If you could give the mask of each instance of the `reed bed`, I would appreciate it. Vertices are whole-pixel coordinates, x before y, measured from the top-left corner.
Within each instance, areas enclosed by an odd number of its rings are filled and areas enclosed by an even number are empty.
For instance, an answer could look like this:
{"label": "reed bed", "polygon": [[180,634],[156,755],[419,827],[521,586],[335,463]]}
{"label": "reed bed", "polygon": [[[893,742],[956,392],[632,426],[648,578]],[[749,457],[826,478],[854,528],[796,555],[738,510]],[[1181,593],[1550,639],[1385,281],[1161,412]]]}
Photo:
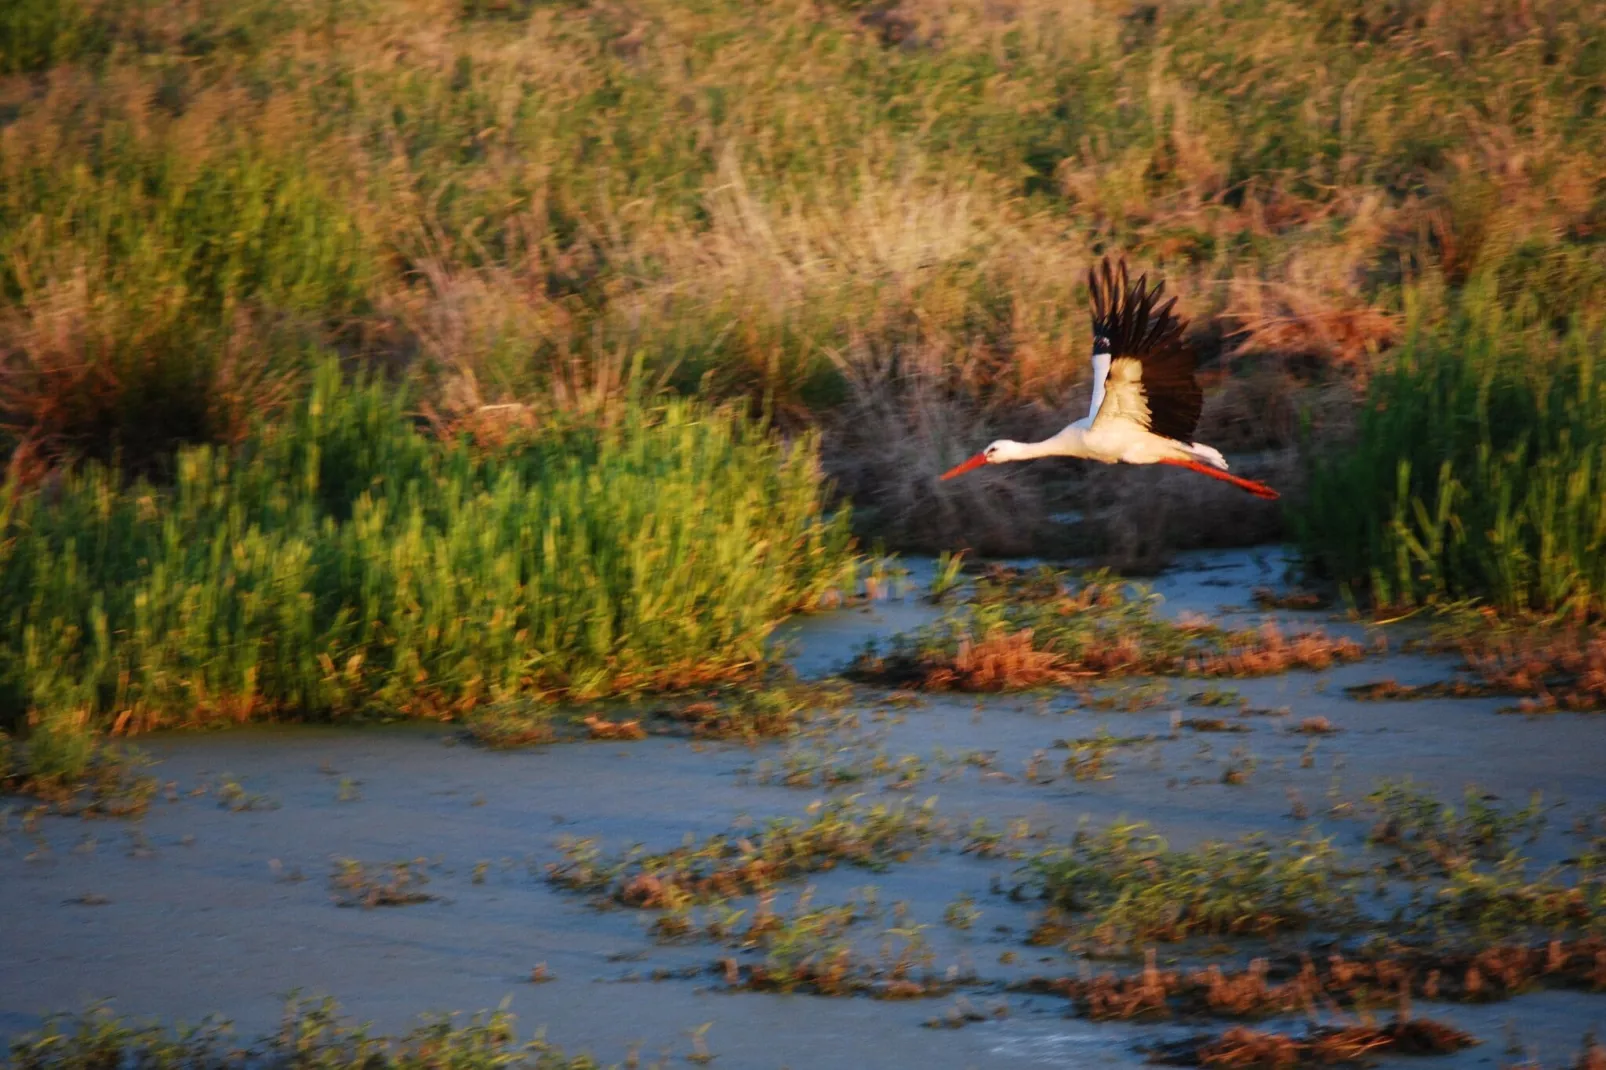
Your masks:
{"label": "reed bed", "polygon": [[179,451],[172,486],[160,488],[93,467],[28,492],[13,486],[1,518],[5,539],[0,557],[0,669],[7,718],[30,721],[35,739],[101,725],[120,731],[263,716],[346,716],[369,712],[451,718],[486,700],[520,695],[584,697],[720,681],[750,673],[765,661],[764,639],[783,616],[817,604],[852,568],[847,515],[824,516],[815,438],[784,444],[742,415],[690,401],[621,402],[607,420],[548,424],[495,451],[425,438],[406,417],[404,396],[379,381],[347,382],[332,362],[317,370],[308,397],[232,451],[203,446]]}
{"label": "reed bed", "polygon": [[1597,353],[1606,337],[1600,317],[1576,318],[1559,334],[1551,317],[1533,308],[1505,309],[1493,278],[1482,278],[1453,303],[1453,316],[1434,325],[1413,314],[1402,350],[1390,368],[1376,376],[1360,413],[1352,446],[1333,455],[1312,457],[1307,498],[1296,514],[1297,534],[1315,566],[1383,605],[1448,604],[1476,598],[1506,612],[1591,617],[1606,609],[1606,379],[1596,371]]}

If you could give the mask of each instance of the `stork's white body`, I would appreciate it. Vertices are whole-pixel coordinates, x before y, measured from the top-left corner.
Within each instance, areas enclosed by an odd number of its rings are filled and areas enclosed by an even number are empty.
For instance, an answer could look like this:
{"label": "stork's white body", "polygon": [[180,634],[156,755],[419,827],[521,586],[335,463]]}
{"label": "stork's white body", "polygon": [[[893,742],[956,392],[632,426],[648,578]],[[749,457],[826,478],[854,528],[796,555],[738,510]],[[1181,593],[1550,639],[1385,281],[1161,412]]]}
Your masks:
{"label": "stork's white body", "polygon": [[1182,339],[1182,324],[1169,314],[1174,300],[1155,308],[1163,283],[1149,291],[1144,277],[1129,287],[1124,262],[1117,275],[1105,260],[1102,280],[1095,271],[1089,273],[1089,291],[1093,301],[1094,341],[1092,395],[1088,414],[1044,441],[1028,443],[1000,439],[943,475],[945,481],[979,466],[1049,457],[1073,457],[1114,464],[1165,464],[1187,468],[1235,485],[1264,499],[1279,496],[1273,488],[1226,473],[1229,466],[1219,450],[1190,440],[1199,416],[1202,395],[1195,376],[1193,354]]}
{"label": "stork's white body", "polygon": [[1200,443],[1183,443],[1151,433],[1137,421],[1121,415],[1148,411],[1137,378],[1118,379],[1105,420],[1098,419],[1109,389],[1110,354],[1099,353],[1093,359],[1093,386],[1088,414],[1047,439],[1029,444],[1006,439],[993,442],[985,452],[992,464],[1049,457],[1075,457],[1107,463],[1147,464],[1192,460],[1226,471],[1229,466],[1219,450]]}

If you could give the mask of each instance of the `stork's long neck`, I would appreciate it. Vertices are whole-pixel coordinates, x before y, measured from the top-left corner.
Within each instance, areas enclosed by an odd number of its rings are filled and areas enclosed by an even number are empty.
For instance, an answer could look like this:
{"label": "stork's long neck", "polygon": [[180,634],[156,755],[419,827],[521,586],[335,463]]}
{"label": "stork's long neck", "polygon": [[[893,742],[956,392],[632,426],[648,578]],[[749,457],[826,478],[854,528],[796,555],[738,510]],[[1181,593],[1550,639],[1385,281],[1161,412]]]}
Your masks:
{"label": "stork's long neck", "polygon": [[1087,429],[1079,421],[1068,426],[1053,436],[1040,442],[1028,443],[1018,443],[1012,460],[1026,460],[1054,456],[1085,456],[1084,441]]}

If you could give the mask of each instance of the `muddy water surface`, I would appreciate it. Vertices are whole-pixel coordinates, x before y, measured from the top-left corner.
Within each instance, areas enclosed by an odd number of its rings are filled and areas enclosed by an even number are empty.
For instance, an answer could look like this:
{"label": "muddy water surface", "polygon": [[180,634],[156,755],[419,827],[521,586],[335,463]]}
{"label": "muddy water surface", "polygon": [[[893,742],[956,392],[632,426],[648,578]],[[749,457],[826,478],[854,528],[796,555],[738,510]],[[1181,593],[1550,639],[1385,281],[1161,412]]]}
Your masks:
{"label": "muddy water surface", "polygon": [[[710,965],[730,951],[712,943],[655,943],[640,912],[599,909],[541,879],[561,837],[596,837],[605,848],[668,848],[751,819],[800,814],[826,791],[783,786],[787,774],[817,763],[919,758],[924,772],[909,786],[872,776],[853,787],[875,801],[936,797],[940,814],[958,824],[982,818],[998,827],[1021,819],[1053,839],[1119,818],[1148,821],[1175,845],[1257,831],[1288,836],[1315,823],[1343,847],[1360,849],[1366,824],[1324,816],[1335,801],[1360,798],[1383,778],[1408,778],[1455,799],[1469,783],[1519,805],[1537,788],[1556,809],[1533,855],[1559,858],[1570,848],[1559,830],[1606,802],[1601,719],[1569,714],[1533,719],[1498,714],[1499,699],[1363,704],[1345,698],[1344,686],[1387,677],[1411,684],[1447,677],[1451,659],[1392,655],[1331,671],[1225,682],[1258,710],[1243,734],[1172,732],[1173,717],[1217,714],[1185,703],[1200,681],[1175,681],[1138,713],[1084,707],[1070,691],[987,698],[933,696],[917,706],[888,707],[869,689],[860,725],[829,737],[751,747],[666,738],[490,753],[441,728],[277,728],[154,737],[141,742],[181,794],[134,823],[47,818],[30,834],[11,815],[0,840],[0,883],[6,901],[0,945],[0,1034],[36,1028],[42,1015],[108,999],[124,1015],[193,1021],[215,1011],[250,1037],[274,1027],[288,991],[334,996],[351,1015],[386,1031],[407,1029],[422,1011],[473,1011],[507,1002],[525,1031],[544,1026],[552,1042],[616,1061],[637,1045],[646,1057],[687,1054],[699,1025],[720,1068],[1141,1066],[1136,1044],[1189,1031],[1185,1026],[1098,1024],[1066,1017],[1063,1000],[1005,994],[1000,984],[1035,973],[1077,973],[1076,959],[1023,944],[1033,908],[990,890],[1014,865],[936,847],[884,872],[839,868],[810,880],[817,904],[839,902],[870,885],[882,904],[906,900],[941,970],[951,966],[989,982],[962,993],[972,1007],[1008,1015],[949,1031],[920,1024],[955,1007],[956,996],[908,1002],[726,992],[718,976],[652,981],[653,971]],[[1418,1008],[1477,1033],[1484,1045],[1424,1066],[1508,1064],[1507,1041],[1555,1066],[1571,1059],[1586,1028],[1606,1031],[1606,998],[1549,992],[1495,1005]],[[1275,551],[1192,555],[1154,582],[1167,610],[1251,623],[1250,588],[1279,581],[1286,563]],[[797,622],[782,633],[802,674],[826,675],[868,640],[931,619],[935,611],[914,595]],[[340,858],[377,862],[425,858],[433,902],[374,910],[336,906],[329,879]],[[1028,778],[1034,756],[1058,766],[1056,743],[1100,733],[1154,740],[1112,752],[1106,779]],[[967,893],[981,913],[969,930],[943,924],[944,909]],[[1341,732],[1314,740],[1290,727],[1308,716],[1326,716]],[[1281,620],[1361,632],[1322,613],[1279,613]],[[922,589],[931,566],[916,562],[910,588]],[[1223,782],[1231,767],[1250,769],[1244,784]],[[990,756],[985,766],[960,760],[974,751]],[[530,983],[538,963],[553,980]],[[1316,818],[1293,816],[1296,799]]]}

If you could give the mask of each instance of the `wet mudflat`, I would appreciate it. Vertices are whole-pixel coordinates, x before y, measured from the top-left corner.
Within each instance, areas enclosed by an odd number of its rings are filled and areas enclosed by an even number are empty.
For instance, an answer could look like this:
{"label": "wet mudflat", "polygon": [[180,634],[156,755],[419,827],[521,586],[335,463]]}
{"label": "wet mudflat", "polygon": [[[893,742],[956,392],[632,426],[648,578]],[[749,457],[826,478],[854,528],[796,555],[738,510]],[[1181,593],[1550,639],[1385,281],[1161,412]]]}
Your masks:
{"label": "wet mudflat", "polygon": [[[669,736],[491,752],[448,727],[260,728],[142,739],[171,793],[133,823],[47,816],[24,823],[15,800],[0,840],[0,880],[8,904],[0,949],[0,1033],[34,1029],[44,1015],[108,998],[122,1015],[191,1021],[220,1013],[248,1037],[275,1027],[287,992],[335,996],[347,1013],[384,1031],[405,1030],[425,1011],[472,1011],[508,1002],[523,1028],[613,1062],[638,1046],[644,1058],[688,1055],[701,1042],[723,1067],[1142,1065],[1140,1046],[1201,1032],[1201,1022],[1100,1022],[1069,1016],[1065,998],[1010,989],[1031,977],[1141,969],[1142,958],[1094,962],[1057,946],[1027,943],[1043,904],[1007,895],[1029,853],[1088,828],[1142,820],[1176,849],[1263,831],[1273,842],[1317,830],[1344,851],[1363,852],[1372,821],[1358,813],[1379,783],[1405,781],[1452,802],[1474,784],[1492,804],[1520,808],[1539,790],[1547,822],[1522,852],[1541,865],[1579,850],[1572,827],[1595,818],[1606,798],[1599,715],[1510,716],[1501,698],[1357,703],[1343,688],[1381,679],[1422,684],[1450,676],[1454,657],[1391,653],[1328,669],[1239,680],[1128,680],[1005,695],[901,694],[860,686],[849,711],[826,729],[756,746]],[[765,954],[651,926],[664,915],[552,884],[547,867],[573,860],[580,839],[613,856],[638,843],[657,853],[722,833],[755,833],[772,817],[807,819],[818,802],[858,794],[857,806],[922,807],[946,828],[876,868],[840,864],[782,884],[770,907],[780,914],[853,901],[858,917],[843,936],[867,962],[907,961],[942,994],[902,999],[749,991],[729,984]],[[1416,1012],[1472,1032],[1482,1044],[1423,1065],[1568,1064],[1585,1030],[1606,1028],[1606,998],[1575,991],[1543,991],[1492,1003],[1417,1003]],[[1239,627],[1273,617],[1369,641],[1368,630],[1322,611],[1261,613],[1250,605],[1250,589],[1280,581],[1284,563],[1274,551],[1192,555],[1153,582],[1168,615],[1191,613]],[[941,612],[920,599],[930,571],[916,566],[907,595],[798,622],[779,635],[805,677],[839,670],[867,639],[918,626]],[[1198,947],[1159,945],[1159,964],[1185,963]],[[365,906],[376,886],[412,903]],[[752,918],[754,896],[730,900]],[[1299,1027],[1299,1015],[1258,1027]]]}

